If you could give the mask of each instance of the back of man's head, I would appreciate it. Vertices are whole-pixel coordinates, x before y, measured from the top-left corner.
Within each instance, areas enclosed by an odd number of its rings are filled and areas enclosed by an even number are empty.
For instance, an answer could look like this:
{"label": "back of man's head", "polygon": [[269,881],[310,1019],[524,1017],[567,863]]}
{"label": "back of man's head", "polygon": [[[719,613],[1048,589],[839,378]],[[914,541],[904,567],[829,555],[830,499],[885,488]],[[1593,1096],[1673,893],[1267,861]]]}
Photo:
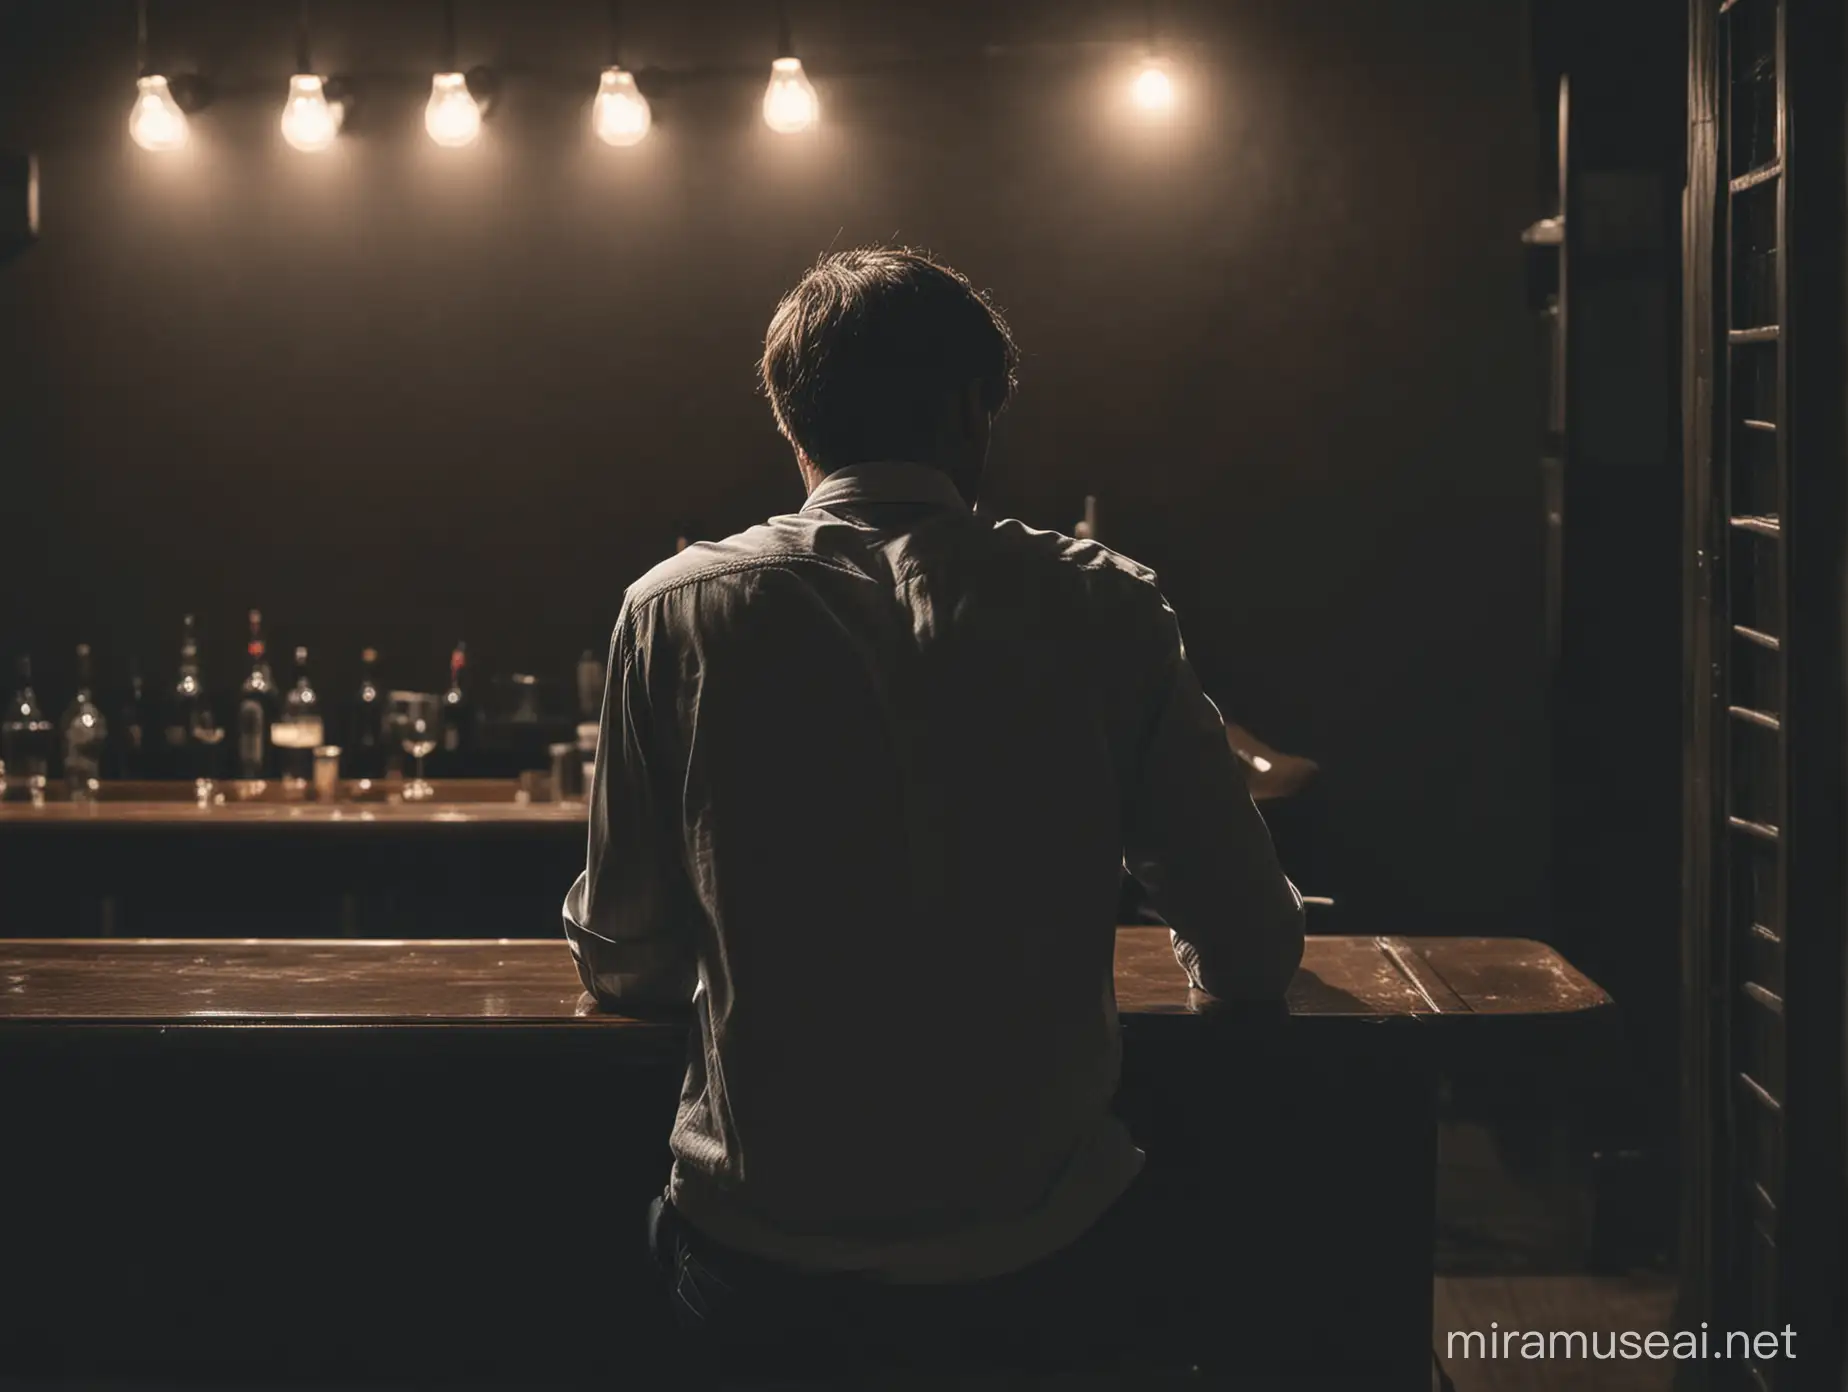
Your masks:
{"label": "back of man's head", "polygon": [[859,463],[894,460],[935,463],[944,446],[946,422],[971,395],[990,417],[1001,410],[1012,394],[1018,354],[1005,321],[964,276],[918,251],[869,247],[825,256],[779,304],[767,332],[760,376],[781,432],[815,468],[825,473]]}

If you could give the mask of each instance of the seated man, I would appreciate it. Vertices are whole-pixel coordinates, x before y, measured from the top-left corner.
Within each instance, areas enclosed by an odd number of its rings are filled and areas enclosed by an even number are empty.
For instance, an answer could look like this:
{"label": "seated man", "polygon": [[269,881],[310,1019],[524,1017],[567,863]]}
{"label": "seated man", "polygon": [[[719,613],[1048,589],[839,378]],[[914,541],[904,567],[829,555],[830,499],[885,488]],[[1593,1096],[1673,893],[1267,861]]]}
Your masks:
{"label": "seated man", "polygon": [[1017,352],[1003,319],[957,272],[907,250],[830,254],[780,304],[767,331],[761,379],[808,493],[805,507],[723,541],[691,545],[628,588],[612,642],[585,871],[566,897],[564,924],[585,988],[616,1012],[691,1002],[698,1030],[671,1139],[672,1174],[649,1227],[683,1322],[721,1339],[949,1340],[973,1322],[1006,1344],[1096,1331],[1115,1282],[1133,1271],[1141,1153],[1111,1109],[1121,1058],[1112,984],[1119,873],[1126,864],[1147,889],[1194,984],[1217,995],[1279,1001],[1303,951],[1301,909],[1151,571],[1097,544],[973,514],[993,423],[1013,391]]}

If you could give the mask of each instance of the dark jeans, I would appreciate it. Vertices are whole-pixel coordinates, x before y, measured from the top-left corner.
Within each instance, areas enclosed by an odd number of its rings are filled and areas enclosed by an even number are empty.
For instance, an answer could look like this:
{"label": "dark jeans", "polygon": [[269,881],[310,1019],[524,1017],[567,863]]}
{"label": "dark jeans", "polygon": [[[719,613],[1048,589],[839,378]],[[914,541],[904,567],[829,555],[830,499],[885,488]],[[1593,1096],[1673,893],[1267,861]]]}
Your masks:
{"label": "dark jeans", "polygon": [[1186,1281],[1173,1281],[1155,1253],[1179,1237],[1157,1212],[1160,1185],[1143,1176],[1078,1241],[1028,1267],[996,1278],[955,1284],[907,1285],[857,1275],[803,1272],[723,1247],[686,1222],[665,1198],[655,1200],[648,1213],[650,1251],[666,1279],[672,1306],[691,1354],[770,1373],[815,1373],[883,1367],[1046,1369],[1189,1361],[1164,1334],[1186,1316]]}

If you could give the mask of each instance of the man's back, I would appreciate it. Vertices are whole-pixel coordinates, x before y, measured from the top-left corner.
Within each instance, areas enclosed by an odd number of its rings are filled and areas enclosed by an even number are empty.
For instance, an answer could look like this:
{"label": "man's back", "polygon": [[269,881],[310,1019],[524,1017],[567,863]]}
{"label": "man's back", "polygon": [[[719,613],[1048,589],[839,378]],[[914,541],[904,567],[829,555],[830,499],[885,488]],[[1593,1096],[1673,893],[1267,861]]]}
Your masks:
{"label": "man's back", "polygon": [[1118,884],[1126,854],[1177,927],[1177,947],[1195,977],[1245,974],[1260,993],[1277,990],[1301,947],[1299,914],[1150,573],[1095,544],[974,517],[946,475],[918,464],[845,468],[816,488],[803,512],[676,556],[631,588],[614,645],[587,872],[567,902],[567,926],[588,985],[613,1004],[694,995],[699,1032],[673,1137],[673,1204],[724,1245],[802,1268],[872,1271],[900,1279],[967,1280],[1019,1268],[1076,1239],[1129,1184],[1141,1157],[1109,1111],[1119,1061],[1111,972]]}

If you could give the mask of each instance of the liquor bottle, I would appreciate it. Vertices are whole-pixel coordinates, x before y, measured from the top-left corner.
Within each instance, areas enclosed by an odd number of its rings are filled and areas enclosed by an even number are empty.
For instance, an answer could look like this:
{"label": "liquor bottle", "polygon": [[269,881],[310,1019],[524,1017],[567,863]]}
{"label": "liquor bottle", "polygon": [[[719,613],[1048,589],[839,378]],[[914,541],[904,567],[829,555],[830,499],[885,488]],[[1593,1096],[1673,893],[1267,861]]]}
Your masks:
{"label": "liquor bottle", "polygon": [[275,754],[271,734],[278,711],[275,683],[267,660],[260,611],[253,608],[249,613],[250,636],[248,646],[251,668],[241,688],[237,719],[237,776],[248,782],[258,782],[272,775],[275,767]]}
{"label": "liquor bottle", "polygon": [[442,756],[439,766],[446,777],[463,777],[473,770],[475,709],[466,684],[466,644],[459,640],[451,654],[449,684],[442,697]]}
{"label": "liquor bottle", "polygon": [[359,779],[377,779],[384,776],[385,764],[383,736],[386,705],[374,673],[378,656],[376,649],[369,647],[361,650],[362,676],[347,716],[347,726],[342,739],[346,776]]}
{"label": "liquor bottle", "polygon": [[[194,615],[188,614],[183,617],[183,633],[177,678],[170,694],[162,741],[163,764],[168,777],[201,779],[213,776],[213,757],[224,733],[212,716],[199,665]],[[208,737],[201,740],[197,732],[204,726]]]}
{"label": "liquor bottle", "polygon": [[73,802],[95,799],[99,790],[108,732],[106,720],[94,700],[91,649],[87,643],[76,647],[77,689],[60,722],[65,776]]}
{"label": "liquor bottle", "polygon": [[298,646],[294,651],[295,681],[283,699],[280,713],[271,727],[271,740],[276,752],[276,763],[286,788],[298,792],[304,791],[313,774],[314,749],[326,743],[323,717],[320,704],[308,673],[308,649]]}
{"label": "liquor bottle", "polygon": [[36,804],[43,803],[54,743],[53,727],[39,707],[33,688],[30,655],[20,657],[17,665],[18,687],[0,725],[0,792],[9,800],[28,800]]}
{"label": "liquor bottle", "polygon": [[113,745],[112,772],[114,777],[126,780],[140,780],[158,774],[158,750],[152,737],[155,727],[138,661],[130,660],[129,691],[116,722],[112,724]]}

